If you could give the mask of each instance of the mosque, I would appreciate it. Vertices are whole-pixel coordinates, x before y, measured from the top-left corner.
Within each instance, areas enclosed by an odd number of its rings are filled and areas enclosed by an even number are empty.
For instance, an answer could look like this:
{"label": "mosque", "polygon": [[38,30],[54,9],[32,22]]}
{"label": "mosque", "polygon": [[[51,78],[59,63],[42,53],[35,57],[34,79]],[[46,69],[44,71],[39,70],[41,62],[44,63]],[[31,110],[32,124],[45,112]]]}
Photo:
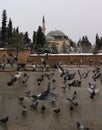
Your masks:
{"label": "mosque", "polygon": [[[51,31],[47,33],[46,38],[47,43],[50,48],[52,44],[55,44],[57,48],[59,53],[63,52],[62,51],[62,49],[63,43],[68,44],[66,45],[70,46],[70,40],[69,40],[67,35],[65,35],[62,31],[58,30],[53,30],[55,31]],[[42,31],[45,35],[46,28],[45,25],[45,19],[43,15],[42,24]]]}

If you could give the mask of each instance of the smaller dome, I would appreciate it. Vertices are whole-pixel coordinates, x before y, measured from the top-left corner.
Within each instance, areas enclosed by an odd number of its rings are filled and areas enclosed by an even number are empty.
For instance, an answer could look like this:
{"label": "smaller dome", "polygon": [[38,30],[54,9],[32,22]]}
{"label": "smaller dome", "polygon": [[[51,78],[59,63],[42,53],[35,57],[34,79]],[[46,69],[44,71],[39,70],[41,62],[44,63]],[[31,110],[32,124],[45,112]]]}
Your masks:
{"label": "smaller dome", "polygon": [[46,38],[48,40],[54,40],[54,37],[47,35]]}

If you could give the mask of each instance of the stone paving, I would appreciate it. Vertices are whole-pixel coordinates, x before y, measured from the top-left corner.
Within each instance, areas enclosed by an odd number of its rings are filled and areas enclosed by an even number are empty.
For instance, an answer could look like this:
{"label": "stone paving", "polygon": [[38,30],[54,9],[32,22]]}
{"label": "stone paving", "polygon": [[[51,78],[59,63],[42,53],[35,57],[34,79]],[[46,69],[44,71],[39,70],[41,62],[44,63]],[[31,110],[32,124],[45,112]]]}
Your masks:
{"label": "stone paving", "polygon": [[[99,79],[95,81],[93,81],[92,76],[93,72],[91,71],[95,68],[91,67],[85,67],[77,68],[72,66],[64,69],[68,70],[67,69],[71,72],[76,72],[75,79],[79,80],[80,79],[77,71],[79,68],[82,72],[90,70],[90,72],[87,78],[86,79],[82,79],[82,82],[81,87],[70,87],[72,88],[67,87],[65,91],[61,88],[64,86],[62,77],[60,77],[58,70],[55,70],[50,72],[46,72],[46,73],[50,73],[55,72],[54,78],[56,79],[55,85],[51,84],[51,88],[55,87],[50,91],[55,94],[57,99],[56,105],[52,105],[50,100],[47,100],[43,101],[39,100],[39,102],[37,110],[33,110],[28,106],[30,106],[32,102],[30,98],[29,97],[25,95],[25,92],[29,90],[31,91],[31,95],[40,93],[41,92],[45,90],[49,81],[47,78],[42,82],[40,86],[37,86],[37,82],[36,79],[40,77],[42,73],[43,72],[37,71],[38,72],[26,71],[26,72],[29,76],[30,77],[27,84],[27,87],[21,86],[20,86],[18,82],[14,83],[14,85],[12,86],[7,86],[7,82],[10,80],[11,74],[17,73],[15,72],[17,71],[0,72],[0,118],[1,118],[7,115],[9,116],[9,121],[5,124],[0,123],[0,130],[77,130],[76,125],[77,121],[90,128],[90,130],[102,130],[102,84],[101,84]],[[79,104],[77,108],[72,111],[69,110],[70,104],[66,98],[70,97],[72,96],[74,91],[78,92],[77,93],[77,99]],[[96,84],[96,85],[100,90],[100,91],[95,97],[95,99],[89,99],[90,95],[87,89],[88,87],[88,82]],[[24,96],[24,100],[23,104],[27,107],[27,114],[24,116],[22,116],[22,105],[17,98],[21,96]],[[53,109],[55,109],[56,108],[60,108],[61,110],[59,114],[54,113]],[[47,106],[46,107],[46,111],[42,113],[41,110],[41,106],[43,105]],[[72,81],[68,81],[69,83]]]}

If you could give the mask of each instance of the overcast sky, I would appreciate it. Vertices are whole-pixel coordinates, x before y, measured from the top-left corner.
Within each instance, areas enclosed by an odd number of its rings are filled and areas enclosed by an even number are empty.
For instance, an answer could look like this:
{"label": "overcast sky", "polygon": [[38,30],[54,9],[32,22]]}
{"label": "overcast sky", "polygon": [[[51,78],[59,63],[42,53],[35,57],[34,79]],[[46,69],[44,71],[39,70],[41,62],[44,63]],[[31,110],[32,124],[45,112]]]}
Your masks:
{"label": "overcast sky", "polygon": [[[31,39],[34,31],[37,31],[39,25],[42,25],[42,19],[43,15],[45,16],[46,28],[46,34],[50,31],[55,29],[60,30],[63,32],[70,38],[74,41],[77,42],[82,36],[87,35],[90,41],[94,43],[96,34],[97,33],[100,35],[98,36],[102,36],[102,14],[101,16],[102,10],[102,0],[0,0],[0,17],[2,21],[2,12],[5,8],[6,10],[8,19],[11,18],[13,23],[14,28],[15,27],[19,26],[19,30],[22,32],[24,32],[28,31]],[[0,21],[0,25],[1,27],[1,23]]]}

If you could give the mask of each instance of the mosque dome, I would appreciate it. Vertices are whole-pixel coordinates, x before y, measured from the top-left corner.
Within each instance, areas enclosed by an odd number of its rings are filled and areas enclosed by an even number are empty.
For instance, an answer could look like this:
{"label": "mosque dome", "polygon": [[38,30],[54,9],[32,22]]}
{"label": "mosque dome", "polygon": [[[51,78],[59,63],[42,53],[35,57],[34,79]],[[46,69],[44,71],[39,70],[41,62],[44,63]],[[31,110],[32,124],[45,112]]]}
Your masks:
{"label": "mosque dome", "polygon": [[58,30],[54,30],[56,31],[51,31],[46,35],[51,36],[64,36],[65,35],[62,31]]}
{"label": "mosque dome", "polygon": [[46,35],[46,39],[48,40],[52,39],[50,40],[54,39],[52,40],[57,39],[68,39],[68,38],[63,32],[59,30],[54,30],[56,31],[51,31]]}

